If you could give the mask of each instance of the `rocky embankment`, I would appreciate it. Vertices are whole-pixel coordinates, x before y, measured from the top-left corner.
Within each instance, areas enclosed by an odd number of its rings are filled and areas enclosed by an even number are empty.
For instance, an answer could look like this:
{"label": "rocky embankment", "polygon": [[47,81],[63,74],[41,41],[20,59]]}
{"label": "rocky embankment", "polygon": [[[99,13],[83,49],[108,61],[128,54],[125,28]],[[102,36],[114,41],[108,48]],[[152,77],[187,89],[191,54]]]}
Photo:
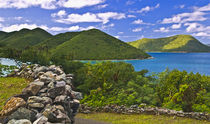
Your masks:
{"label": "rocky embankment", "polygon": [[65,74],[63,70],[59,67],[54,65],[49,66],[49,67],[37,65],[37,64],[29,66],[23,64],[21,68],[16,70],[8,76],[16,76],[34,80],[24,89],[23,89],[22,93],[14,96],[7,100],[5,105],[0,113],[0,117],[3,119],[3,123],[14,124],[47,124],[56,123],[56,124],[60,123],[73,124],[74,122],[74,117],[76,114],[79,107],[79,101],[82,97],[81,93],[72,90],[72,84],[73,74]]}
{"label": "rocky embankment", "polygon": [[210,121],[210,115],[208,113],[192,112],[187,112],[172,110],[164,108],[152,107],[146,107],[146,104],[141,104],[140,107],[137,105],[133,105],[129,107],[123,106],[125,105],[119,106],[113,105],[109,105],[99,108],[100,107],[96,108],[90,107],[86,105],[82,104],[81,106],[80,104],[79,112],[87,114],[93,112],[106,112],[122,114],[144,114],[161,115],[167,115],[176,117],[184,117],[196,119],[201,120],[205,120]]}

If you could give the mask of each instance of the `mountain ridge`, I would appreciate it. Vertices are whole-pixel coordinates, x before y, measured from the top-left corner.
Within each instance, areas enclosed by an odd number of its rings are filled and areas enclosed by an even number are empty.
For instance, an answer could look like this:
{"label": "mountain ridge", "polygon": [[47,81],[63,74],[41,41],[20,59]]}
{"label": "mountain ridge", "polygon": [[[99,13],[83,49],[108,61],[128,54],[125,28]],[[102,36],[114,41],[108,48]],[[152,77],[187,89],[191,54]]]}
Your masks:
{"label": "mountain ridge", "polygon": [[151,39],[147,38],[143,38],[139,40],[131,42],[129,42],[127,43],[135,47],[143,50],[147,52],[210,52],[210,47],[206,45],[203,44],[195,38],[193,36],[189,35],[185,35],[181,34],[183,35],[177,35],[168,37],[160,38]]}

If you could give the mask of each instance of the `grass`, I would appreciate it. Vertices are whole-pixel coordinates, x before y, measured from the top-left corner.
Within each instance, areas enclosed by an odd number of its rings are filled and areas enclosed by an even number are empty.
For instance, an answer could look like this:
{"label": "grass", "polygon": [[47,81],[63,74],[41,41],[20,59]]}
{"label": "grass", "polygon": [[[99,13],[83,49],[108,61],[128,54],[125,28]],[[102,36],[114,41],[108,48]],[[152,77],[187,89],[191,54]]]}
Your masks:
{"label": "grass", "polygon": [[25,79],[21,78],[5,77],[0,77],[0,110],[1,110],[3,106],[7,99],[16,94],[22,93],[21,92],[29,83],[30,82]]}
{"label": "grass", "polygon": [[117,114],[111,113],[100,113],[86,114],[82,114],[80,113],[75,117],[80,118],[95,120],[103,122],[106,122],[114,124],[210,124],[210,122],[206,121],[197,120],[193,119],[179,117],[175,117],[175,118],[171,116],[159,115],[160,116],[152,115],[147,115],[143,114],[133,115]]}

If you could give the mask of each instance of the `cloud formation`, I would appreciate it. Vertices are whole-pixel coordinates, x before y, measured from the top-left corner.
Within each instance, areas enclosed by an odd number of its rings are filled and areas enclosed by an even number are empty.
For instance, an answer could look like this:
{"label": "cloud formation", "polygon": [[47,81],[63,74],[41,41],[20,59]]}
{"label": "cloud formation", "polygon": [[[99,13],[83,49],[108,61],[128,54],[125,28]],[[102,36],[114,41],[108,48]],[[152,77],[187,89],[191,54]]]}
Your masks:
{"label": "cloud formation", "polygon": [[91,6],[99,4],[105,2],[105,0],[1,0],[0,3],[0,8],[15,8],[19,9],[33,7],[39,7],[45,9],[55,9],[59,7],[69,8],[73,8],[77,9],[89,6]]}
{"label": "cloud formation", "polygon": [[100,22],[104,24],[108,23],[110,20],[111,19],[118,20],[126,18],[126,15],[123,13],[111,12],[99,13],[95,13],[97,14],[88,12],[87,13],[81,14],[70,14],[65,18],[58,18],[54,20],[57,22],[67,24],[81,23],[88,22]]}
{"label": "cloud formation", "polygon": [[155,5],[157,6],[147,6],[143,8],[138,11],[137,12],[137,13],[141,13],[148,12],[160,7],[160,4]]}
{"label": "cloud formation", "polygon": [[139,32],[142,31],[142,28],[136,28],[131,31],[135,32]]}

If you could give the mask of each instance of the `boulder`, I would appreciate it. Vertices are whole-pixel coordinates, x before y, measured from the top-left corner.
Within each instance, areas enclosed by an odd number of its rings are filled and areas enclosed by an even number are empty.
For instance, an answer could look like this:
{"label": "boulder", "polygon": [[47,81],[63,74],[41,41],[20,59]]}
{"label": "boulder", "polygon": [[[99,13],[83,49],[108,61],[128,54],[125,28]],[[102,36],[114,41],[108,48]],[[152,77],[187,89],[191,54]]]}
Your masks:
{"label": "boulder", "polygon": [[6,116],[17,110],[19,107],[22,107],[26,105],[26,101],[25,103],[24,99],[17,97],[12,97],[5,105],[0,113],[0,116]]}
{"label": "boulder", "polygon": [[56,88],[49,89],[48,92],[48,96],[51,98],[55,98],[56,96],[63,95],[65,92],[65,87],[54,87]]}
{"label": "boulder", "polygon": [[49,119],[44,116],[41,116],[41,117],[37,119],[37,120],[32,123],[34,124],[47,124],[48,120]]}
{"label": "boulder", "polygon": [[39,85],[33,83],[33,84],[28,85],[24,90],[23,88],[22,94],[36,95],[39,91],[41,89],[42,85],[37,84]]}
{"label": "boulder", "polygon": [[75,98],[79,100],[83,99],[82,94],[79,92],[72,91],[71,93]]}
{"label": "boulder", "polygon": [[68,116],[55,106],[46,106],[46,107],[42,114],[46,117],[47,117],[49,122],[56,123],[70,123],[71,121]]}
{"label": "boulder", "polygon": [[17,120],[26,119],[31,121],[31,122],[35,121],[36,117],[34,116],[36,116],[36,112],[30,110],[24,107],[20,107],[22,108],[18,108],[17,111],[13,112],[12,114],[8,116],[8,120],[12,120],[13,119]]}
{"label": "boulder", "polygon": [[19,120],[13,120],[15,119],[11,120],[6,124],[32,124],[29,120],[25,119]]}

